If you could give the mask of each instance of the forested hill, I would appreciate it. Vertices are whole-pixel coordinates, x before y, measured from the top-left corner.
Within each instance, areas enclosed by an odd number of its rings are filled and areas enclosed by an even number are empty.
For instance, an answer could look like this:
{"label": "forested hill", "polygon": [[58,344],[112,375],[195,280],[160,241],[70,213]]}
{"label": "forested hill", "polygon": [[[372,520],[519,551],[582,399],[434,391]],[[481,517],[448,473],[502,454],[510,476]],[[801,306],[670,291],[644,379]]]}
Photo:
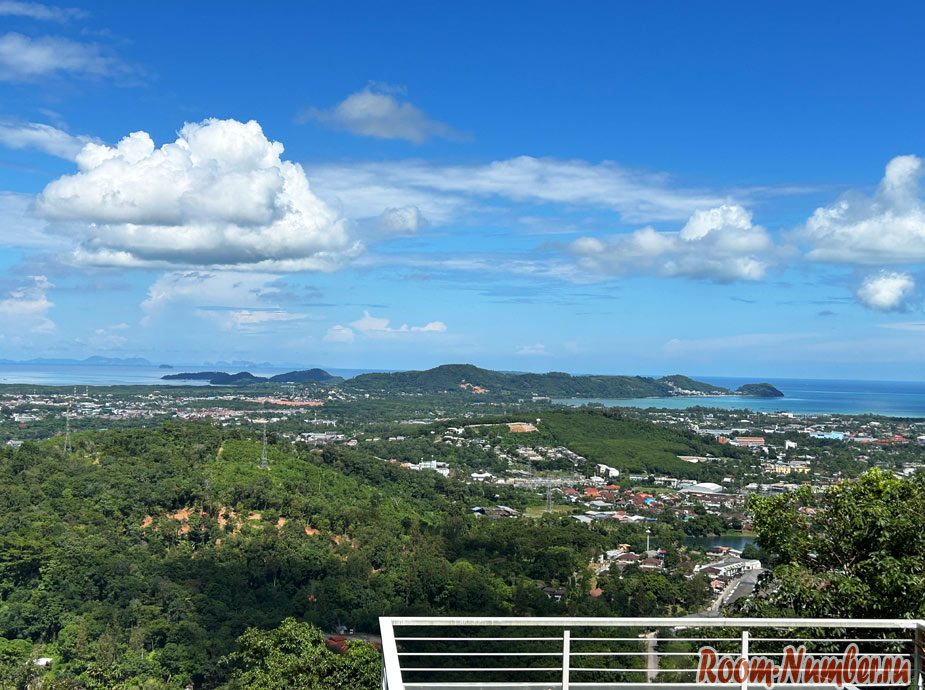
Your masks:
{"label": "forested hill", "polygon": [[591,375],[573,376],[563,372],[536,373],[507,373],[484,369],[468,364],[450,364],[423,371],[363,374],[348,380],[342,384],[345,389],[357,392],[412,393],[432,394],[452,391],[466,391],[474,394],[517,395],[527,396],[531,395],[564,398],[578,397],[601,398],[663,397],[700,394],[729,395],[734,394],[729,389],[694,380],[682,375],[667,376],[657,379],[651,377]]}

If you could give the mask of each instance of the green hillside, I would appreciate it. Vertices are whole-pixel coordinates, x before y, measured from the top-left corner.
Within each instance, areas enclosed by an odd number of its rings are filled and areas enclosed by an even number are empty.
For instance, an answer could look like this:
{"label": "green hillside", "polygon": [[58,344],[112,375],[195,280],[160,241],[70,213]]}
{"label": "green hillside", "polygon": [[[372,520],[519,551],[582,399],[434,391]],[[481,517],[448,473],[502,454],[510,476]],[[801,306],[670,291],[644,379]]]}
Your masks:
{"label": "green hillside", "polygon": [[[508,373],[484,369],[468,364],[447,364],[428,370],[362,374],[345,381],[319,368],[289,372],[271,377],[259,377],[244,371],[236,373],[214,372],[193,372],[169,374],[160,377],[165,380],[207,380],[211,385],[240,386],[268,383],[321,383],[341,386],[345,391],[358,393],[419,394],[466,393],[477,395],[508,396],[541,396],[559,398],[632,398],[665,397],[690,394],[729,395],[728,389],[679,375],[661,377],[589,375],[574,376],[563,372],[533,373]],[[775,390],[768,384],[748,384],[738,390],[754,390],[739,394],[766,397],[782,393],[769,393],[765,387]]]}
{"label": "green hillside", "polygon": [[[432,472],[415,472],[344,446],[313,450],[269,435],[268,469],[260,469],[261,444],[247,429],[170,421],[157,428],[72,433],[73,452],[64,454],[60,438],[0,450],[0,687],[40,687],[22,674],[41,672],[28,658],[45,655],[55,660],[41,687],[74,690],[180,690],[191,683],[198,689],[238,690],[235,678],[259,672],[254,659],[228,654],[265,645],[268,639],[302,634],[288,616],[330,632],[340,625],[375,633],[379,615],[661,615],[700,607],[709,597],[704,581],[687,581],[679,574],[637,573],[600,582],[613,595],[592,600],[584,570],[595,554],[621,543],[645,544],[642,526],[614,525],[612,531],[592,530],[564,516],[530,520],[483,520],[471,515],[472,506],[506,504],[522,510],[532,493],[506,487],[464,483]],[[377,654],[365,659],[372,683],[313,686],[371,690],[378,684]],[[538,590],[548,583],[568,589],[568,599],[556,604]],[[678,543],[683,534],[671,525],[657,525],[662,543]],[[274,633],[244,632],[251,626]]]}
{"label": "green hillside", "polygon": [[434,394],[448,392],[467,392],[481,394],[530,396],[534,395],[561,398],[613,398],[666,397],[677,395],[679,389],[701,393],[729,394],[728,389],[696,381],[680,374],[659,379],[639,376],[572,375],[560,372],[540,373],[506,373],[484,369],[468,364],[453,364],[439,366],[430,370],[363,374],[343,382],[344,389],[357,392],[414,393]]}

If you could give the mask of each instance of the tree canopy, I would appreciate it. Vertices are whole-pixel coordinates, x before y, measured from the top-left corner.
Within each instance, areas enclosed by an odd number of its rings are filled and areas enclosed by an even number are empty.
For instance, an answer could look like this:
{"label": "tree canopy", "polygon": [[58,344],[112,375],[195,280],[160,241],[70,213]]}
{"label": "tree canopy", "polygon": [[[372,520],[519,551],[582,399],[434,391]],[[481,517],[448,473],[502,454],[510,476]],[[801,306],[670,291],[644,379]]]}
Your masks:
{"label": "tree canopy", "polygon": [[853,481],[845,481],[828,489],[822,496],[815,496],[805,489],[792,494],[764,497],[752,496],[747,506],[753,511],[758,545],[774,557],[773,577],[764,583],[761,594],[749,604],[754,612],[779,612],[783,615],[851,617],[925,617],[925,478],[898,479],[888,472],[872,469]]}

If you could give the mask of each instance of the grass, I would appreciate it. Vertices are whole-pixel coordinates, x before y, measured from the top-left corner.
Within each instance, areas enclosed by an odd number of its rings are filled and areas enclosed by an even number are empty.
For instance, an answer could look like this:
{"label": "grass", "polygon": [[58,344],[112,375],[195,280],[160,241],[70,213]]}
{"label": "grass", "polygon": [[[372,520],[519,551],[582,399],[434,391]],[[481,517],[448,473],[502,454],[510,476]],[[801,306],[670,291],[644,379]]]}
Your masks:
{"label": "grass", "polygon": [[558,442],[594,462],[608,464],[630,473],[683,474],[690,471],[690,464],[678,459],[679,455],[699,454],[700,449],[692,440],[673,430],[643,421],[608,417],[602,414],[553,412],[544,415],[540,426]]}
{"label": "grass", "polygon": [[[529,506],[525,508],[524,513],[525,517],[540,517],[547,512],[545,504],[540,506]],[[552,505],[552,513],[557,514],[568,514],[574,510],[574,506],[564,505]]]}

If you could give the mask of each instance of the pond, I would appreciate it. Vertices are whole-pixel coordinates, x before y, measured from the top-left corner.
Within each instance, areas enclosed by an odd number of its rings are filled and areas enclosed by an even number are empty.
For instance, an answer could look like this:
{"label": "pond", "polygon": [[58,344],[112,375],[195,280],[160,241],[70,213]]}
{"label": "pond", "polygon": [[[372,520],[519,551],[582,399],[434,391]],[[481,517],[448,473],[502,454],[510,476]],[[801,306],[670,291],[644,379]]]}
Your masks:
{"label": "pond", "polygon": [[733,549],[741,551],[748,543],[754,543],[755,538],[751,536],[732,535],[732,536],[687,537],[684,541],[684,545],[699,550],[705,551],[714,546],[727,546]]}

